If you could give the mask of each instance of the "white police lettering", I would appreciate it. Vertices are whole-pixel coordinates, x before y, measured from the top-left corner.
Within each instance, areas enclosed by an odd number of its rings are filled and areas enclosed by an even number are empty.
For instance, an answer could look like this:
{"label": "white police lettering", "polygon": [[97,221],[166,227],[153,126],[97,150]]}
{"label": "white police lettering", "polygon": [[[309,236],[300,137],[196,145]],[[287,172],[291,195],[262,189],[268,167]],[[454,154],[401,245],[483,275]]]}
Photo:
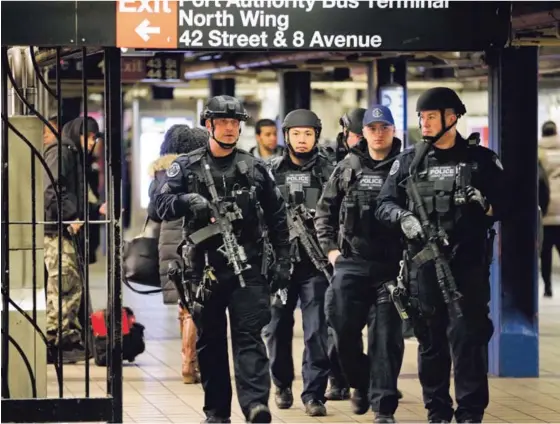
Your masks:
{"label": "white police lettering", "polygon": [[400,164],[399,160],[395,160],[395,161],[392,166],[390,170],[389,175],[393,176],[394,175],[398,172],[400,165]]}
{"label": "white police lettering", "polygon": [[309,174],[288,174],[286,177],[286,183],[287,185],[292,184],[300,184],[305,187],[309,187],[311,184],[311,178]]}
{"label": "white police lettering", "polygon": [[441,180],[453,178],[455,177],[455,173],[456,171],[454,166],[440,166],[438,167],[433,167],[429,169],[428,176],[429,180],[434,180],[439,179]]}
{"label": "white police lettering", "polygon": [[368,190],[379,189],[383,186],[384,180],[381,176],[377,175],[365,175],[360,179],[359,184],[359,188],[364,190]]}
{"label": "white police lettering", "polygon": [[166,173],[169,178],[173,178],[179,174],[181,169],[180,170],[180,165],[177,163],[172,163],[172,164],[167,171],[167,173]]}
{"label": "white police lettering", "polygon": [[504,170],[503,166],[500,160],[497,156],[494,156],[493,160],[497,167],[502,171]]}

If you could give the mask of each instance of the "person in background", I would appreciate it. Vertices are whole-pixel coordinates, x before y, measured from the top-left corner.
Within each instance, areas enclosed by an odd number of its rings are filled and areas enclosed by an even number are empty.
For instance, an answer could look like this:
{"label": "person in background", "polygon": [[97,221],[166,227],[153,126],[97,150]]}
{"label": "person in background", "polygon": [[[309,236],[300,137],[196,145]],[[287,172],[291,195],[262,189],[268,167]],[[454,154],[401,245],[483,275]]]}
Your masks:
{"label": "person in background", "polygon": [[[51,144],[56,143],[57,139],[56,135],[55,135],[47,125],[46,124],[43,128],[43,144],[45,149]],[[48,120],[49,124],[56,130],[58,129],[58,118],[55,114],[55,116],[51,116]]]}
{"label": "person in background", "polygon": [[266,161],[273,157],[282,156],[284,150],[282,146],[278,146],[277,135],[277,129],[276,124],[273,120],[267,119],[262,119],[256,122],[255,130],[257,145],[249,150],[251,154]]}
{"label": "person in background", "polygon": [[[158,250],[159,254],[159,270],[164,304],[179,304],[179,317],[181,338],[182,370],[182,376],[184,384],[195,384],[200,382],[200,378],[196,353],[196,342],[197,332],[191,314],[180,305],[177,291],[173,283],[168,278],[168,266],[173,260],[182,260],[177,250],[182,240],[182,219],[171,221],[163,221],[159,218],[152,201],[148,208],[149,218],[155,222],[161,222]],[[166,133],[160,149],[160,157],[151,164],[149,173],[153,180],[149,190],[150,200],[161,189],[165,175],[172,163],[179,155],[188,153],[198,148],[206,145],[209,135],[208,130],[201,128],[191,128],[186,125],[173,125]]]}
{"label": "person in background", "polygon": [[[83,283],[80,270],[79,249],[83,235],[82,222],[88,210],[84,210],[84,184],[88,183],[84,180],[83,157],[84,153],[92,149],[99,135],[99,126],[94,119],[88,117],[86,129],[83,118],[75,118],[62,128],[60,153],[56,136],[53,142],[49,135],[50,129],[44,132],[45,151],[44,158],[54,178],[53,182],[45,175],[44,203],[45,213],[45,221],[53,223],[44,225],[45,264],[48,272],[47,289],[47,340],[49,344],[49,363],[53,362],[58,349],[62,350],[63,363],[71,363],[86,359],[79,312],[82,300]],[[76,221],[68,226],[64,225],[62,235],[58,231],[59,213],[63,221]],[[62,322],[58,320],[59,295],[62,299]],[[58,189],[62,194],[62,211],[58,211]],[[62,246],[61,261],[61,275],[59,275],[59,239]],[[59,152],[62,165],[59,169]]]}
{"label": "person in background", "polygon": [[[539,199],[542,208],[542,204],[546,204],[546,210],[541,210],[543,214],[543,240],[541,254],[541,274],[544,281],[544,297],[552,297],[553,293],[552,288],[552,250],[554,246],[560,254],[560,139],[557,133],[557,127],[555,123],[551,121],[546,121],[542,127],[542,136],[539,142],[539,161],[544,171],[549,187],[549,202],[545,202],[545,199]],[[546,195],[541,183],[539,193],[540,197]]]}

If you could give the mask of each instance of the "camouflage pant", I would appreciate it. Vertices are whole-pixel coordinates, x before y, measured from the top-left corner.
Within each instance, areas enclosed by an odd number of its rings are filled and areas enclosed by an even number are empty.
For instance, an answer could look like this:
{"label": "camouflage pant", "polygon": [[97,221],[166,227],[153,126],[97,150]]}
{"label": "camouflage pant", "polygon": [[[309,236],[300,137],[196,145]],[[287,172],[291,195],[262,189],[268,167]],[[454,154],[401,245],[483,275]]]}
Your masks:
{"label": "camouflage pant", "polygon": [[[62,339],[63,343],[81,342],[82,337],[81,333],[82,327],[79,321],[79,312],[83,287],[79,269],[77,253],[72,242],[65,238],[62,238],[63,247],[62,252],[62,274],[60,279],[62,303]],[[48,277],[46,290],[47,294],[47,339],[56,345],[60,345],[58,329],[59,298],[58,237],[45,236],[45,262],[48,273]]]}

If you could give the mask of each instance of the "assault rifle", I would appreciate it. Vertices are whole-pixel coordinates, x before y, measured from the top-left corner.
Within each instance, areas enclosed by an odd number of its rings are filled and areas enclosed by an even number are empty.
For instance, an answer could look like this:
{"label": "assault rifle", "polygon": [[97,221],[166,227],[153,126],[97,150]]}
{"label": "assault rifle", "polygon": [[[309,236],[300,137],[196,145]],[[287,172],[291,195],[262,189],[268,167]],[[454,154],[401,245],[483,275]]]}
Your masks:
{"label": "assault rifle", "polygon": [[[329,281],[331,277],[328,267],[328,261],[318,243],[313,233],[305,223],[312,220],[312,215],[302,202],[296,202],[288,201],[286,203],[288,226],[290,234],[290,240],[297,238],[300,242],[315,268],[323,273]],[[290,187],[290,195],[296,198],[298,193],[302,192],[300,184],[292,184]]]}
{"label": "assault rifle", "polygon": [[437,230],[430,220],[424,205],[423,199],[419,193],[416,182],[418,165],[423,159],[432,145],[423,141],[418,147],[414,158],[410,167],[410,177],[408,180],[406,190],[409,197],[413,203],[419,219],[423,232],[423,239],[424,247],[413,259],[417,267],[432,260],[435,267],[437,281],[445,303],[451,307],[457,318],[462,317],[462,309],[460,303],[463,296],[458,290],[456,283],[449,264],[442,251],[440,246],[445,247],[449,245],[448,238],[444,230],[440,228]]}
{"label": "assault rifle", "polygon": [[243,272],[251,268],[244,249],[238,242],[234,234],[232,221],[242,219],[242,215],[240,210],[234,203],[226,202],[218,196],[213,177],[210,171],[210,166],[204,157],[201,160],[203,176],[205,184],[209,191],[211,198],[209,205],[213,213],[214,218],[222,236],[223,244],[218,250],[228,261],[228,265],[232,266],[235,274],[239,279],[241,287],[245,287],[245,281],[242,275]]}

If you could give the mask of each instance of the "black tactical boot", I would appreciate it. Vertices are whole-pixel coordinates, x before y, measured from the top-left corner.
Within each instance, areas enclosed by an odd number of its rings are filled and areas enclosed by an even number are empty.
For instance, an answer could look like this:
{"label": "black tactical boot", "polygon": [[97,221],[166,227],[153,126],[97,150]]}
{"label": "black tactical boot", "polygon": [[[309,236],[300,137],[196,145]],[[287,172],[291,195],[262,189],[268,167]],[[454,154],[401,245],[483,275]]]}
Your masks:
{"label": "black tactical boot", "polygon": [[377,413],[375,414],[374,423],[396,423],[396,422],[393,415],[391,414],[383,414]]}
{"label": "black tactical boot", "polygon": [[277,388],[275,396],[275,401],[278,409],[289,409],[293,404],[294,399],[293,394],[291,388],[281,389]]}
{"label": "black tactical boot", "polygon": [[209,423],[231,423],[231,419],[229,418],[225,418],[213,416],[209,416],[211,417],[207,417],[202,423],[202,424]]}
{"label": "black tactical boot", "polygon": [[350,391],[349,387],[341,387],[335,380],[331,378],[330,380],[330,386],[329,390],[325,393],[325,397],[327,400],[334,401],[346,400],[350,398]]}
{"label": "black tactical boot", "polygon": [[353,413],[357,415],[364,415],[369,409],[369,403],[368,394],[367,390],[354,389],[352,396],[351,401],[353,409]]}
{"label": "black tactical boot", "polygon": [[271,423],[272,417],[269,408],[265,405],[260,404],[253,406],[250,410],[248,420],[249,423]]}
{"label": "black tactical boot", "polygon": [[322,416],[326,416],[327,415],[327,411],[325,405],[320,401],[313,399],[311,400],[305,404],[305,411],[307,415],[314,417]]}

